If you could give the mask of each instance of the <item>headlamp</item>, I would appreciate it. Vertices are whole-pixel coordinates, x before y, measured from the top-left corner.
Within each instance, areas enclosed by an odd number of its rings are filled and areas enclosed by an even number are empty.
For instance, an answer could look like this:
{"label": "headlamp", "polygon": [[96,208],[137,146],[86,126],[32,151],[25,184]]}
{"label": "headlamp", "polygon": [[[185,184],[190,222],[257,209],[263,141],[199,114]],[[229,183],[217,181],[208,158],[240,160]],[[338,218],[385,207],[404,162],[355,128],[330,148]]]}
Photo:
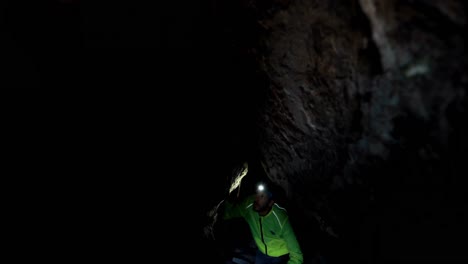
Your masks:
{"label": "headlamp", "polygon": [[257,187],[257,190],[260,191],[260,192],[265,190],[265,186],[263,184],[259,184]]}
{"label": "headlamp", "polygon": [[273,194],[265,184],[261,183],[260,182],[257,186],[257,192],[261,192],[267,194],[268,197],[271,198],[272,198]]}

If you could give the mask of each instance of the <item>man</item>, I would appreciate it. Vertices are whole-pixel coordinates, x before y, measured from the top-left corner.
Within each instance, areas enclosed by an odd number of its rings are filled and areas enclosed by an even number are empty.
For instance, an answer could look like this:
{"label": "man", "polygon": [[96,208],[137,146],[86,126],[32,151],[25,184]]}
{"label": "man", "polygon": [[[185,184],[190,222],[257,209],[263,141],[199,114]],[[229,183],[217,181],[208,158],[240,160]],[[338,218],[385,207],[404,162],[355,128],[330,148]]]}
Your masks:
{"label": "man", "polygon": [[225,201],[223,220],[232,219],[238,217],[243,217],[247,222],[256,245],[257,249],[255,260],[255,264],[299,264],[303,263],[303,255],[299,244],[285,209],[281,207],[275,202],[275,198],[272,191],[264,184],[259,184],[255,195],[252,195],[237,203],[229,200]]}

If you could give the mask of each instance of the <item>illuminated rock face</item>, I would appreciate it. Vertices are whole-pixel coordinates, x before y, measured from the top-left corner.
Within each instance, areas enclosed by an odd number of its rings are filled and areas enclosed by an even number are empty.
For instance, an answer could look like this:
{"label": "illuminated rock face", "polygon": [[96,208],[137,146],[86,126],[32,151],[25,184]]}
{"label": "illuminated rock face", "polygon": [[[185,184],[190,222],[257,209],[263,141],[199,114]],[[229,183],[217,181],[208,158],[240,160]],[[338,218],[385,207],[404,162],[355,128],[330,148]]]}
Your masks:
{"label": "illuminated rock face", "polygon": [[[462,250],[453,243],[445,244],[440,241],[452,240],[446,231],[454,233],[459,229],[466,233],[466,229],[459,224],[465,207],[462,202],[467,145],[463,135],[467,132],[467,88],[468,84],[466,42],[466,5],[462,0],[433,3],[429,1],[363,1],[278,1],[268,2],[252,1],[235,10],[224,21],[228,21],[243,12],[247,15],[243,23],[226,24],[230,31],[246,37],[240,41],[236,38],[231,39],[247,65],[255,65],[256,73],[250,74],[249,91],[255,91],[251,98],[257,98],[245,120],[251,120],[253,136],[247,136],[239,141],[252,143],[252,150],[268,177],[283,188],[291,209],[296,215],[301,236],[308,252],[322,252],[330,262],[353,259],[363,261],[416,260],[462,258]],[[423,230],[434,230],[437,242],[433,244],[427,240]],[[453,227],[439,228],[453,223]],[[448,210],[447,204],[455,205]]]}
{"label": "illuminated rock face", "polygon": [[[270,179],[281,185],[294,206],[298,206],[304,228],[317,221],[323,221],[322,233],[350,256],[367,260],[415,259],[448,258],[463,254],[456,246],[425,242],[422,229],[434,229],[441,241],[446,241],[449,237],[438,227],[447,222],[455,223],[463,210],[461,199],[463,191],[460,187],[464,182],[467,142],[462,135],[467,132],[466,112],[468,76],[466,72],[467,61],[466,44],[466,4],[461,1],[433,3],[422,1],[407,3],[391,1],[368,1],[336,2],[293,1],[285,6],[269,6],[267,11],[253,5],[245,7],[262,15],[257,18],[260,43],[252,53],[261,72],[265,91],[257,113],[259,157]],[[307,242],[321,244],[315,238],[304,235]],[[405,249],[418,241],[420,245],[412,251]],[[425,219],[424,227],[418,226],[416,219]],[[397,246],[400,235],[409,239]],[[456,204],[455,208],[447,209],[445,204]],[[425,253],[427,248],[432,248],[434,253]]]}

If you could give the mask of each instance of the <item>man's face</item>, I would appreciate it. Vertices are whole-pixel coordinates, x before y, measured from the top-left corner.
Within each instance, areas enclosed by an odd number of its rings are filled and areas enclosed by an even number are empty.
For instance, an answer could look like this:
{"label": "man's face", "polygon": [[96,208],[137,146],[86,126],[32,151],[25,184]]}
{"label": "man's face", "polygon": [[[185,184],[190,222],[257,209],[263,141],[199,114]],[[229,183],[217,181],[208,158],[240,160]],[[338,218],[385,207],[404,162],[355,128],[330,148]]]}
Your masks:
{"label": "man's face", "polygon": [[270,209],[271,205],[270,201],[271,201],[266,193],[261,191],[258,191],[256,195],[255,200],[253,206],[254,211],[261,213],[268,212]]}

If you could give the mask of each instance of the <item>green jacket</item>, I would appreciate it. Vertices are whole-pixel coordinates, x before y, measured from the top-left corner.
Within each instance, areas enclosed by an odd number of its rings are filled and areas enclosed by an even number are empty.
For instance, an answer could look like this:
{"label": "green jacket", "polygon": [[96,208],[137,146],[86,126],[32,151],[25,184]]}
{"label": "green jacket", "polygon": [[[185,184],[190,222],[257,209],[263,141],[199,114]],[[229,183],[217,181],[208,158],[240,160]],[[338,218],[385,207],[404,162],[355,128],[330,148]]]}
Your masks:
{"label": "green jacket", "polygon": [[271,211],[265,216],[261,216],[253,210],[253,203],[255,196],[253,195],[248,197],[243,201],[235,205],[225,200],[225,209],[223,217],[225,220],[237,217],[243,217],[247,222],[249,226],[255,242],[259,250],[266,255],[277,257],[282,255],[289,254],[289,259],[288,264],[299,264],[303,263],[303,255],[301,249],[289,220],[286,210],[275,203],[273,206]]}

